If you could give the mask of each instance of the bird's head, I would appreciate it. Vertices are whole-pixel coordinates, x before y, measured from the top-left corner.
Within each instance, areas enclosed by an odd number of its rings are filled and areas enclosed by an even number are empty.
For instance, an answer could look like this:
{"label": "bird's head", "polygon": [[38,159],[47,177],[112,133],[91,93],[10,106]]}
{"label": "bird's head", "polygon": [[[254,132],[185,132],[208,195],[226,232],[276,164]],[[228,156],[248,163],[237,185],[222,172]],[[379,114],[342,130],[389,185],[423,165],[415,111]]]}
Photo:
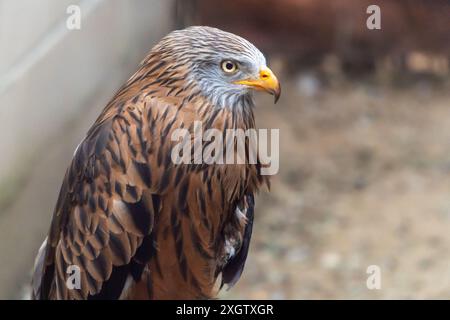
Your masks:
{"label": "bird's head", "polygon": [[164,38],[154,49],[162,53],[162,58],[172,64],[173,69],[185,70],[184,75],[188,83],[194,83],[201,93],[218,107],[232,107],[240,103],[252,102],[252,94],[254,90],[267,92],[274,95],[276,103],[281,93],[279,81],[272,71],[267,67],[265,57],[253,44],[239,36],[212,27],[197,26],[175,31]]}

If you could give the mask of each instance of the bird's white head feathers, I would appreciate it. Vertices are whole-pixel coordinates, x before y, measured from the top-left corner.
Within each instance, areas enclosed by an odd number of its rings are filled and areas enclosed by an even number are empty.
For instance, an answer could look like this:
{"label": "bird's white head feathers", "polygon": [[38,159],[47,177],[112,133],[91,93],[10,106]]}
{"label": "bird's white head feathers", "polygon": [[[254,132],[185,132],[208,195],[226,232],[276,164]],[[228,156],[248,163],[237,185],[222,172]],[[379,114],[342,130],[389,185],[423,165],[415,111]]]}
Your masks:
{"label": "bird's white head feathers", "polygon": [[278,81],[272,72],[267,66],[265,57],[253,44],[241,37],[215,28],[203,26],[195,26],[180,30],[173,31],[160,41],[153,51],[157,51],[163,59],[173,64],[173,68],[187,69],[186,75],[188,83],[194,83],[200,90],[202,95],[212,102],[214,106],[221,107],[252,106],[252,90],[263,90],[275,95],[276,100],[280,93]]}

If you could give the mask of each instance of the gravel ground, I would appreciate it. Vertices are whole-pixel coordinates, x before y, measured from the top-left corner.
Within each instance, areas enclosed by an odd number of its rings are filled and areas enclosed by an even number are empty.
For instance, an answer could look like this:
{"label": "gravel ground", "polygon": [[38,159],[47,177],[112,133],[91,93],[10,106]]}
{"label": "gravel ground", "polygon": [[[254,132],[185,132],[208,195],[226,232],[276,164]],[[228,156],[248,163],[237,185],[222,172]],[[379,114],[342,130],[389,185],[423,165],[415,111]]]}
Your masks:
{"label": "gravel ground", "polygon": [[[354,82],[340,84],[332,88],[315,88],[320,83],[313,78],[306,81],[302,78],[289,84],[279,105],[275,107],[268,105],[257,110],[259,127],[280,129],[280,173],[274,177],[271,193],[262,192],[258,200],[253,240],[246,269],[241,280],[234,289],[224,294],[224,298],[279,299],[360,299],[427,298],[450,299],[450,91],[445,86],[437,89],[420,82],[405,89]],[[367,269],[371,265],[379,266],[381,273],[381,290],[369,290],[366,285]]]}

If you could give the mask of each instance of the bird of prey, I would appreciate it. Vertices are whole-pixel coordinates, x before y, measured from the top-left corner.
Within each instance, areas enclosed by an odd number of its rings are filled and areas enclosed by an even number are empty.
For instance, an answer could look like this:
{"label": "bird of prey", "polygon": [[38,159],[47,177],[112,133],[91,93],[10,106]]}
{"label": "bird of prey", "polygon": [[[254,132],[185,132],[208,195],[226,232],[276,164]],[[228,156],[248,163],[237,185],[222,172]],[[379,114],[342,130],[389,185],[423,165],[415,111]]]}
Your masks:
{"label": "bird of prey", "polygon": [[[214,299],[220,284],[234,285],[241,275],[248,252],[255,204],[254,197],[259,188],[269,183],[267,176],[261,174],[262,162],[239,164],[174,164],[171,158],[171,134],[177,127],[192,130],[194,121],[201,121],[204,128],[214,128],[223,132],[227,129],[255,128],[252,91],[261,90],[273,94],[276,101],[280,94],[280,85],[275,75],[266,65],[265,57],[254,45],[239,36],[211,27],[195,26],[169,33],[153,48],[135,73],[109,102],[78,147],[63,180],[49,232],[36,258],[32,282],[32,299]],[[66,279],[71,275],[70,270],[78,270],[79,286],[69,286]]]}

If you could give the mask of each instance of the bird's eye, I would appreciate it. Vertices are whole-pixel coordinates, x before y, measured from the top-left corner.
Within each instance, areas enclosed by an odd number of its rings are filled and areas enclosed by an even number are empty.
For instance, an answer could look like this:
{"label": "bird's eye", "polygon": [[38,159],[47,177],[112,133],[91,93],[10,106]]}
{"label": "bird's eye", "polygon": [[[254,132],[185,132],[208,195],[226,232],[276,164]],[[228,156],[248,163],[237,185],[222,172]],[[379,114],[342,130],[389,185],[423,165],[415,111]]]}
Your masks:
{"label": "bird's eye", "polygon": [[232,73],[236,71],[237,69],[237,64],[229,60],[226,60],[221,63],[222,70],[227,73]]}

